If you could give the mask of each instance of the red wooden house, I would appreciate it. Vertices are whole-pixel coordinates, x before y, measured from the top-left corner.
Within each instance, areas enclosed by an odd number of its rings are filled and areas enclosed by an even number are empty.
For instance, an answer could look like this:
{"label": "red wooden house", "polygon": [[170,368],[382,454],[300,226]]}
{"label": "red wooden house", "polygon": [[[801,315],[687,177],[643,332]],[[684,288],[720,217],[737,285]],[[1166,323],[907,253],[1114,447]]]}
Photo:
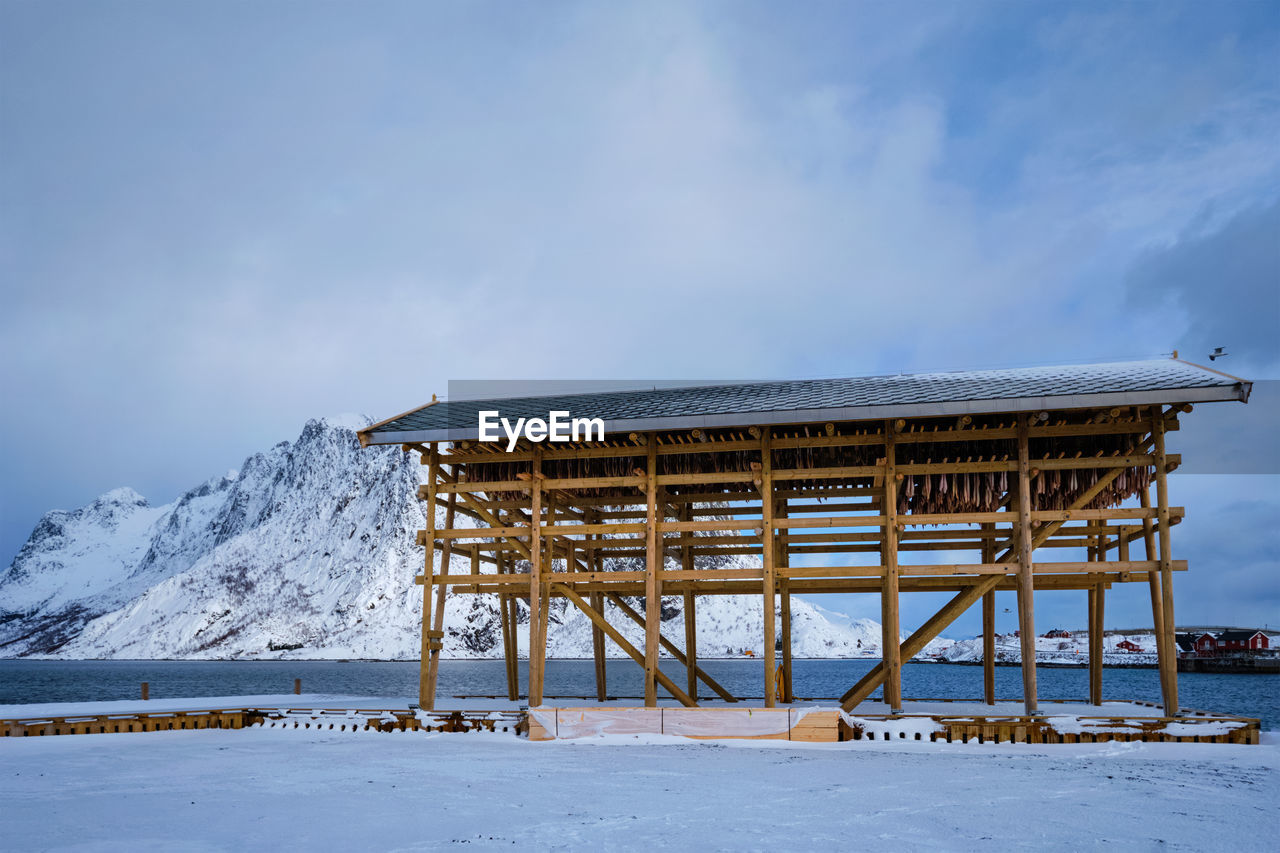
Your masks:
{"label": "red wooden house", "polygon": [[1269,636],[1259,630],[1242,629],[1244,630],[1228,630],[1221,633],[1218,637],[1218,651],[1228,651],[1264,650],[1269,649]]}

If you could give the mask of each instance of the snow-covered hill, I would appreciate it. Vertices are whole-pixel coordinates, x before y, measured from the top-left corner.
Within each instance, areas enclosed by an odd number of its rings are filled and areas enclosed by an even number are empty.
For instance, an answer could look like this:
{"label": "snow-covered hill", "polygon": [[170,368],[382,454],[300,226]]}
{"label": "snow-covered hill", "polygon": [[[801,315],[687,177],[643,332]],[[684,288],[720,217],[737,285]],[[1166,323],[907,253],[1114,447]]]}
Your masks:
{"label": "snow-covered hill", "polygon": [[[197,486],[170,505],[153,507],[132,489],[116,489],[79,510],[46,513],[0,580],[0,657],[45,656],[68,658],[417,658],[422,594],[412,582],[424,559],[412,536],[425,523],[416,492],[423,473],[418,457],[393,448],[360,449],[353,430],[369,421],[348,417],[309,421],[298,438],[246,459],[241,469]],[[871,620],[852,620],[795,597],[793,601],[793,649],[801,657],[879,657],[881,627]],[[700,598],[697,617],[700,652],[707,657],[759,652],[764,620],[759,600],[746,596]],[[501,654],[497,605],[491,596],[451,595],[447,604],[445,656],[487,657]],[[550,616],[549,655],[560,657],[590,657],[590,622],[564,600],[557,599]],[[663,603],[664,634],[684,637],[680,598],[668,598]],[[620,616],[615,623],[634,643],[642,643],[641,629]],[[518,632],[522,654],[526,653],[527,629]],[[470,570],[461,560],[452,570]],[[936,655],[944,642],[925,651]]]}

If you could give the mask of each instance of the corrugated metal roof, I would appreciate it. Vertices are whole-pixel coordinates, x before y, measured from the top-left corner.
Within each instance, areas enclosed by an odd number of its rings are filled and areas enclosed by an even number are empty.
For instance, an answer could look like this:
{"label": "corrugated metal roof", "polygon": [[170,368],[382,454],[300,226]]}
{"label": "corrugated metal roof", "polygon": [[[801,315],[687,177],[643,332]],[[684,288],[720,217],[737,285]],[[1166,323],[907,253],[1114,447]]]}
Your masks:
{"label": "corrugated metal roof", "polygon": [[839,379],[795,380],[481,400],[442,401],[371,426],[364,434],[371,444],[474,439],[478,436],[478,412],[495,409],[505,418],[547,418],[550,410],[568,411],[572,417],[603,418],[607,434],[623,431],[857,420],[888,417],[919,417],[1123,405],[1233,400],[1248,401],[1250,382],[1177,359],[1155,360],[1067,366],[889,375]]}

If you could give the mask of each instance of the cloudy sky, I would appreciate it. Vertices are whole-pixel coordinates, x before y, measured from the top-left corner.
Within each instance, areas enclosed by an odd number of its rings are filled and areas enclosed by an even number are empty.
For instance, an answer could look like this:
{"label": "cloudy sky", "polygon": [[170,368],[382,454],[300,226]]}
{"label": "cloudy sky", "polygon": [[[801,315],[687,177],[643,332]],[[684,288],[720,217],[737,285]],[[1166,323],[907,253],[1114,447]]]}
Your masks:
{"label": "cloudy sky", "polygon": [[[0,0],[0,564],[11,558],[44,510],[76,507],[123,483],[160,502],[298,430],[308,417],[354,410],[383,417],[444,393],[450,380],[484,378],[803,377],[1110,360],[1230,349],[1222,368],[1258,380],[1277,378],[1280,354],[1280,12],[1274,4],[870,3],[206,3]],[[1194,570],[1178,579],[1178,621],[1280,624],[1280,480],[1270,413],[1262,394],[1248,429],[1219,414],[1203,442],[1249,434],[1269,445],[1258,473],[1177,474],[1172,498],[1191,510],[1174,543]],[[1083,593],[1043,597],[1041,623],[1083,624]],[[1107,623],[1149,623],[1143,589],[1114,595]],[[903,614],[907,625],[924,618],[924,602]]]}

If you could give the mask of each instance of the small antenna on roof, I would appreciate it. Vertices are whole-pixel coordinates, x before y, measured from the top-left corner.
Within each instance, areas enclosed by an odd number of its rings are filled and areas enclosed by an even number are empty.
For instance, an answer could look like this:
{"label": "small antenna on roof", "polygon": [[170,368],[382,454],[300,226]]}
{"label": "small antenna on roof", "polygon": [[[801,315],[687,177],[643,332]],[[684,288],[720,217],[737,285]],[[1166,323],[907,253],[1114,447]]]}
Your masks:
{"label": "small antenna on roof", "polygon": [[1229,355],[1229,353],[1225,352],[1223,347],[1215,347],[1213,351],[1208,356],[1211,362],[1216,360],[1217,358]]}

